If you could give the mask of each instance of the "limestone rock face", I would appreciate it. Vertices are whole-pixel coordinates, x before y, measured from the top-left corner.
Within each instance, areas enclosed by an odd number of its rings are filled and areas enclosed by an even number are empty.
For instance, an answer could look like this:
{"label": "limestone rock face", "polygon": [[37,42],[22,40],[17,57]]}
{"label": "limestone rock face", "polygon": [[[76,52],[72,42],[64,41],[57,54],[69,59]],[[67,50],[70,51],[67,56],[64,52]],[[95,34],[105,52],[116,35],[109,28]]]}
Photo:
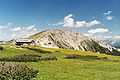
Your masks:
{"label": "limestone rock face", "polygon": [[72,49],[77,50],[82,50],[95,52],[102,53],[112,54],[119,55],[120,53],[114,48],[107,44],[97,41],[94,40],[90,38],[83,35],[77,31],[69,30],[63,30],[55,29],[53,30],[49,30],[43,31],[34,35],[29,37],[29,39],[31,39],[35,40],[36,44],[37,45],[45,47],[56,48]]}

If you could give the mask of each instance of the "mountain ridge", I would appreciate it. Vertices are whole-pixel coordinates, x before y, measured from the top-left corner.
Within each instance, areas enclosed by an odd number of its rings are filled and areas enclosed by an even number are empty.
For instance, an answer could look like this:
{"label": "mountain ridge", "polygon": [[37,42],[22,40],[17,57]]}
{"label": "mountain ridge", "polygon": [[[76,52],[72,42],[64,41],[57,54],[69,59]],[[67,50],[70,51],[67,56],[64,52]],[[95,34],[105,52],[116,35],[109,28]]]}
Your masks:
{"label": "mountain ridge", "polygon": [[55,29],[51,29],[53,30],[48,30],[42,31],[27,38],[29,39],[33,39],[35,41],[36,45],[44,47],[57,48],[71,49],[78,50],[90,51],[92,52],[103,53],[116,55],[120,55],[120,54],[117,50],[117,49],[105,43],[98,41],[95,40],[85,36],[78,31],[70,30],[65,30]]}
{"label": "mountain ridge", "polygon": [[116,48],[119,48],[120,50],[120,39],[116,39],[112,38],[111,39],[103,40],[103,42],[105,42],[112,46]]}

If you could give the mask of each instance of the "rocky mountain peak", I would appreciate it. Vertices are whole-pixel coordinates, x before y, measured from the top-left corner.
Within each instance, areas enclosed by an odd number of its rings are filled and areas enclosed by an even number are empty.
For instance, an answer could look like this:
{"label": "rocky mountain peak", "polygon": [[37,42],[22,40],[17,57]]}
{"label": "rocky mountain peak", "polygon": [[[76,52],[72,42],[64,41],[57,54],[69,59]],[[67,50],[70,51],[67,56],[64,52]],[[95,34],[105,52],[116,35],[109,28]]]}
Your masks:
{"label": "rocky mountain peak", "polygon": [[36,43],[36,45],[43,46],[43,47],[58,48],[70,49],[79,50],[89,51],[101,53],[114,54],[120,55],[119,54],[119,52],[114,48],[107,44],[101,43],[103,42],[96,41],[90,38],[83,35],[77,31],[71,30],[63,30],[56,29],[52,30],[49,30],[43,31],[34,35],[29,37],[29,39],[34,39]]}

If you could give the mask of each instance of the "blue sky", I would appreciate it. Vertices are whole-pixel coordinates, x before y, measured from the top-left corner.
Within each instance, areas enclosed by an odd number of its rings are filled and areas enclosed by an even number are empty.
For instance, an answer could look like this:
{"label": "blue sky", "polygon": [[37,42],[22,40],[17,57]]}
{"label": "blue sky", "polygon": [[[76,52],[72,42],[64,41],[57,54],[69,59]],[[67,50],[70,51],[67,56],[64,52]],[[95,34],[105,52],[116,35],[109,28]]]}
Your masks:
{"label": "blue sky", "polygon": [[40,31],[48,29],[64,29],[77,30],[86,35],[87,36],[95,38],[100,38],[104,36],[105,38],[108,37],[119,36],[120,34],[120,0],[0,0],[0,40],[9,40],[15,38],[25,37],[33,34]]}

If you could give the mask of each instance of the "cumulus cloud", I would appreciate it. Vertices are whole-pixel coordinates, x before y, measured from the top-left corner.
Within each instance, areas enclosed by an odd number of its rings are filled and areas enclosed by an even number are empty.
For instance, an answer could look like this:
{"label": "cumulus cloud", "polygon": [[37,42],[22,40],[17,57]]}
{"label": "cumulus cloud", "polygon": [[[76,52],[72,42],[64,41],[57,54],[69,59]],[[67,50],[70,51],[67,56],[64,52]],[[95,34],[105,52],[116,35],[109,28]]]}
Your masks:
{"label": "cumulus cloud", "polygon": [[27,27],[28,30],[35,29],[37,27],[35,25],[31,25]]}
{"label": "cumulus cloud", "polygon": [[103,13],[103,15],[109,15],[113,12],[112,11],[108,11],[108,12]]}
{"label": "cumulus cloud", "polygon": [[10,22],[6,24],[9,26],[11,26],[13,24]]}
{"label": "cumulus cloud", "polygon": [[96,20],[94,20],[90,22],[82,21],[76,21],[76,23],[75,27],[86,27],[93,26],[99,24],[100,24],[100,22]]}
{"label": "cumulus cloud", "polygon": [[65,24],[62,22],[56,22],[58,23],[49,24],[47,25],[57,26]]}
{"label": "cumulus cloud", "polygon": [[11,30],[13,31],[21,31],[23,29],[20,27],[16,27]]}
{"label": "cumulus cloud", "polygon": [[22,27],[16,27],[10,30],[15,31],[26,31],[33,30],[37,30],[35,25],[28,25],[30,26]]}
{"label": "cumulus cloud", "polygon": [[98,33],[102,33],[109,32],[109,30],[104,28],[99,28],[95,29],[92,29],[88,31],[88,33],[93,34]]}
{"label": "cumulus cloud", "polygon": [[114,36],[113,39],[120,39],[120,36]]}
{"label": "cumulus cloud", "polygon": [[51,25],[56,26],[57,26],[61,25],[65,27],[88,27],[100,24],[100,21],[96,20],[90,21],[91,22],[81,21],[75,21],[72,14],[68,14],[70,15],[65,16],[63,21],[61,22],[55,23]]}
{"label": "cumulus cloud", "polygon": [[74,16],[71,14],[67,15],[69,16],[65,16],[64,21],[64,22],[63,26],[66,27],[74,27],[75,23],[74,24],[74,19],[72,17]]}
{"label": "cumulus cloud", "polygon": [[109,39],[113,36],[107,35],[94,35],[92,38],[96,40],[104,40]]}
{"label": "cumulus cloud", "polygon": [[[8,23],[1,25],[0,26],[0,40],[7,40],[9,36],[9,29],[11,28],[12,24],[13,23],[9,22]],[[8,33],[8,34],[7,35],[7,33]]]}
{"label": "cumulus cloud", "polygon": [[38,28],[34,25],[28,25],[30,26],[20,27],[16,27],[10,30],[12,31],[11,37],[14,38],[22,38],[27,37],[34,34],[38,32],[37,29]]}
{"label": "cumulus cloud", "polygon": [[[85,36],[98,40],[104,40],[110,38],[111,38],[111,34],[110,34],[108,29],[102,28],[95,28],[97,29],[93,29],[86,31],[88,32],[84,34]],[[107,34],[106,35],[106,33],[107,33]]]}
{"label": "cumulus cloud", "polygon": [[112,20],[113,18],[112,14],[111,16],[112,11],[107,11],[109,12],[103,13],[103,14],[107,20]]}
{"label": "cumulus cloud", "polygon": [[12,23],[6,23],[8,24],[0,25],[0,40],[7,40],[20,38],[24,38],[34,34],[38,32],[37,30],[37,26],[33,24],[34,25],[23,26],[19,27],[15,27]]}
{"label": "cumulus cloud", "polygon": [[109,34],[99,34],[101,33],[97,34],[93,34],[88,33],[84,34],[86,36],[96,40],[104,40],[112,38],[113,37]]}
{"label": "cumulus cloud", "polygon": [[18,27],[16,27],[10,22],[2,25],[0,25],[0,40],[7,40],[20,38],[24,38],[34,34],[38,32],[37,30],[37,26],[33,24],[33,25],[24,26]]}
{"label": "cumulus cloud", "polygon": [[11,26],[12,24],[10,21],[9,23],[2,25],[0,25],[0,29],[7,28]]}
{"label": "cumulus cloud", "polygon": [[1,29],[4,27],[0,26],[0,30]]}
{"label": "cumulus cloud", "polygon": [[106,16],[107,21],[108,20],[112,20],[113,18],[113,16]]}

